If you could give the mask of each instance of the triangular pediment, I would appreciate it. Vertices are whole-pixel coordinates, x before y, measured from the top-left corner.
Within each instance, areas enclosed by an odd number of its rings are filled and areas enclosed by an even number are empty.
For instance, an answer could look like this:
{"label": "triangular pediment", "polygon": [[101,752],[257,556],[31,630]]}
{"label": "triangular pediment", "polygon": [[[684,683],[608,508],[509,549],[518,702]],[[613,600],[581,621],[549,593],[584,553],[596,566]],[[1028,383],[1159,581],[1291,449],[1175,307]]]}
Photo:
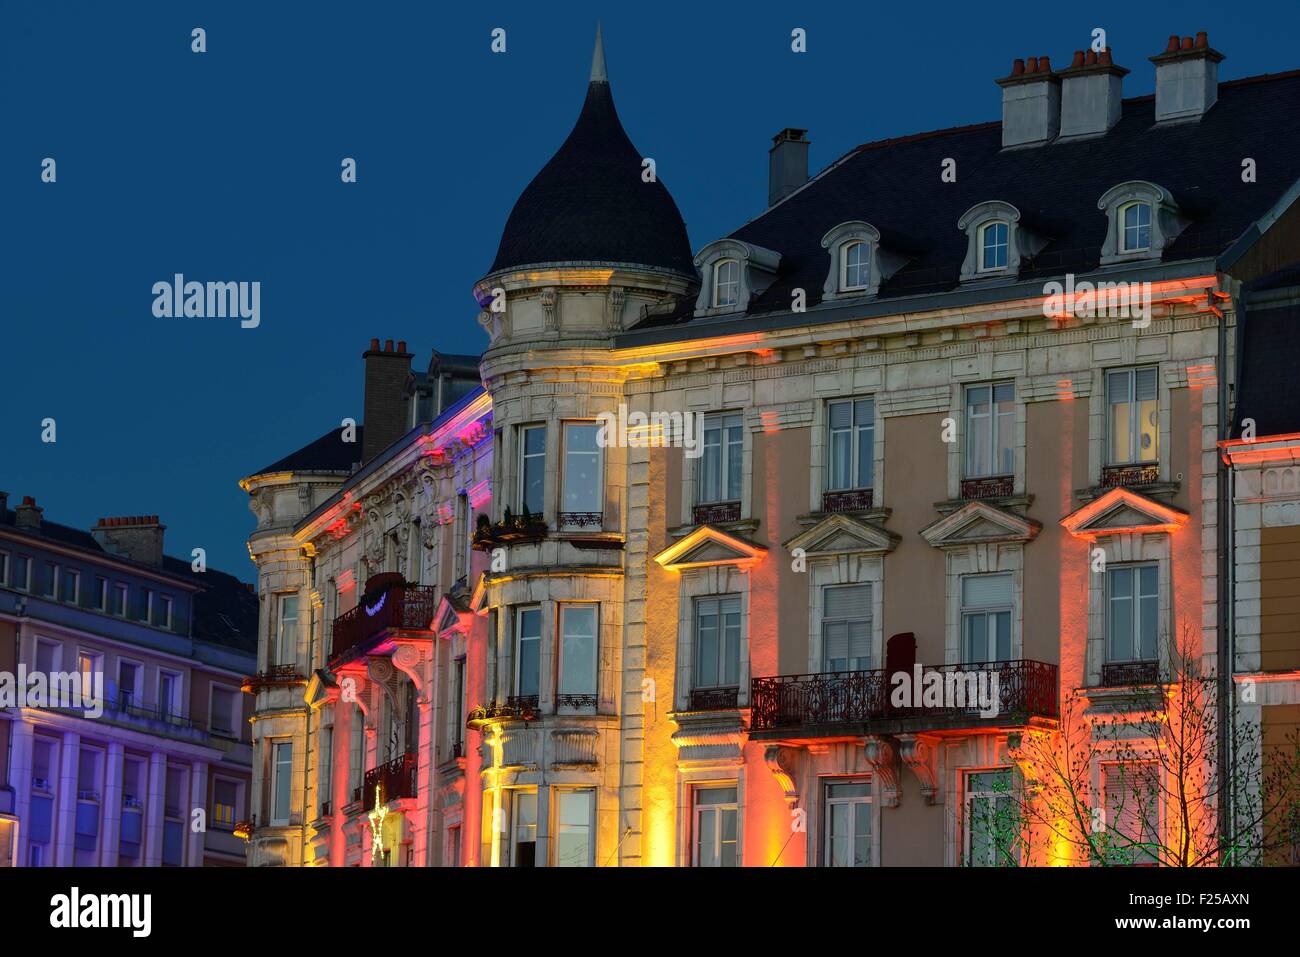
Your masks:
{"label": "triangular pediment", "polygon": [[993,542],[1029,542],[1041,531],[1041,524],[1020,514],[1003,509],[982,501],[971,501],[922,530],[920,534],[934,547],[941,548]]}
{"label": "triangular pediment", "polygon": [[464,604],[463,600],[454,600],[450,594],[443,594],[434,618],[438,635],[445,638],[451,637],[455,633],[468,634],[472,613]]}
{"label": "triangular pediment", "polygon": [[338,686],[326,672],[321,669],[316,669],[308,680],[304,689],[304,701],[312,710],[317,710],[325,704],[331,702],[337,696]]}
{"label": "triangular pediment", "polygon": [[1171,532],[1183,526],[1189,518],[1188,513],[1126,488],[1117,487],[1081,507],[1061,520],[1061,525],[1074,536],[1092,541],[1100,536],[1122,532]]}
{"label": "triangular pediment", "polygon": [[762,559],[766,553],[766,548],[705,524],[656,555],[654,560],[663,567],[675,570],[722,565],[748,566]]}
{"label": "triangular pediment", "polygon": [[809,557],[849,554],[867,554],[888,552],[897,545],[898,537],[876,526],[865,523],[843,514],[833,514],[786,542],[784,546],[789,552],[799,548]]}

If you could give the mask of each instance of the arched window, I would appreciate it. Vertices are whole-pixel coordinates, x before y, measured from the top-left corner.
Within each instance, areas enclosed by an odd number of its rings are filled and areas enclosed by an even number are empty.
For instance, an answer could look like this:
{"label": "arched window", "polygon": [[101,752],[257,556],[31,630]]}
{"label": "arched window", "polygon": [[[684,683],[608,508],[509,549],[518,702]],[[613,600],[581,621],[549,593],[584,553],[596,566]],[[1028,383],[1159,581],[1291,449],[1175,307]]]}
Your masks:
{"label": "arched window", "polygon": [[980,271],[1004,270],[1008,266],[1009,244],[1009,224],[1002,221],[993,221],[981,227],[980,234]]}
{"label": "arched window", "polygon": [[870,245],[862,241],[852,241],[844,244],[842,248],[841,261],[842,265],[841,290],[867,289],[870,283]]}
{"label": "arched window", "polygon": [[739,263],[733,259],[719,261],[715,266],[714,307],[737,305],[739,298]]}
{"label": "arched window", "polygon": [[1151,245],[1151,205],[1146,202],[1132,202],[1120,208],[1121,235],[1121,251],[1126,252],[1146,251]]}

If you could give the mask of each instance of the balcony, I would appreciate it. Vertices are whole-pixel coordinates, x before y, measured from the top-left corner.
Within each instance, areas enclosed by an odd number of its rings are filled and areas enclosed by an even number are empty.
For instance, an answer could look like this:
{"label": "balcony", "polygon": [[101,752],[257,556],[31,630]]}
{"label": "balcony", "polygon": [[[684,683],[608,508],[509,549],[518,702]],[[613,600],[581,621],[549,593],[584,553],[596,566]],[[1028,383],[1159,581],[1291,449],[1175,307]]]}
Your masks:
{"label": "balcony", "polygon": [[467,714],[466,727],[478,730],[492,724],[510,721],[533,721],[538,717],[539,703],[539,696],[534,695],[508,697],[504,704],[493,701],[487,705],[474,708]]}
{"label": "balcony", "polygon": [[924,667],[923,674],[936,672],[948,676],[969,681],[969,676],[987,682],[980,672],[998,675],[997,715],[984,717],[976,705],[957,705],[949,698],[940,706],[898,708],[891,704],[891,673],[885,669],[756,678],[751,681],[751,738],[822,737],[999,726],[1024,723],[1030,717],[1056,718],[1058,712],[1057,665],[1029,660],[1017,660],[979,664]]}
{"label": "balcony", "polygon": [[[241,684],[241,690],[246,693],[255,694],[264,688],[291,685],[305,682],[305,677],[299,673],[296,666],[292,664],[273,665],[265,671],[244,678]],[[214,728],[214,732],[221,733],[227,736],[233,736],[233,731],[226,729],[219,732]]]}
{"label": "balcony", "polygon": [[827,513],[848,513],[872,510],[873,504],[873,488],[825,491],[822,496],[822,512]]}
{"label": "balcony", "polygon": [[734,710],[739,707],[739,687],[723,687],[721,688],[694,689],[690,692],[688,710],[693,711],[709,711]]}
{"label": "balcony", "polygon": [[540,542],[548,536],[549,529],[542,515],[534,516],[526,512],[522,515],[515,517],[507,507],[503,520],[492,524],[486,515],[479,515],[475,532],[472,541],[472,548],[482,551],[491,551],[504,545]]}
{"label": "balcony", "polygon": [[739,501],[695,505],[692,512],[692,520],[694,525],[714,525],[738,522],[741,517],[741,505]]}
{"label": "balcony", "polygon": [[438,605],[437,588],[430,586],[416,586],[394,582],[386,575],[372,578],[357,606],[334,620],[331,651],[331,665],[356,657],[373,648],[377,639],[390,630],[429,631]]}
{"label": "balcony", "polygon": [[1101,665],[1101,687],[1113,688],[1155,684],[1159,679],[1159,669],[1157,661],[1135,661],[1131,662],[1109,663]]}
{"label": "balcony", "polygon": [[415,754],[405,754],[389,762],[366,772],[361,796],[364,810],[368,812],[374,808],[377,787],[380,801],[385,804],[404,798],[414,798],[417,793],[417,758]]}
{"label": "balcony", "polygon": [[1108,489],[1118,487],[1132,487],[1152,484],[1159,481],[1159,467],[1157,463],[1144,464],[1105,466],[1102,471],[1100,486]]}
{"label": "balcony", "polygon": [[962,479],[960,490],[960,499],[965,500],[977,500],[995,498],[1004,498],[1012,496],[1014,492],[1014,477],[1010,475]]}

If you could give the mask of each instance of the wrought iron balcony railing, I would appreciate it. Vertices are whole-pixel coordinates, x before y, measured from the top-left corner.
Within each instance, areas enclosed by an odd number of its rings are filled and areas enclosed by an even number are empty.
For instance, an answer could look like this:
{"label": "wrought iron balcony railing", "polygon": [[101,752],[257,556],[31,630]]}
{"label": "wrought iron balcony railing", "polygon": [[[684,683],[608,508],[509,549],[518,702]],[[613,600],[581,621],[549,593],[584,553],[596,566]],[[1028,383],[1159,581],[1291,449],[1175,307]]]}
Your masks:
{"label": "wrought iron balcony railing", "polygon": [[378,788],[380,802],[386,803],[403,798],[414,798],[417,793],[417,756],[409,752],[365,773],[361,796],[364,810],[369,811],[375,807],[376,788]]}
{"label": "wrought iron balcony railing", "polygon": [[689,711],[704,711],[731,710],[739,707],[739,687],[722,687],[720,688],[694,689],[690,692],[689,703]]}
{"label": "wrought iron balcony railing", "polygon": [[[263,688],[301,683],[307,681],[294,664],[271,665],[267,670],[244,678],[241,687],[242,692],[255,694]],[[229,736],[234,733],[228,730],[223,732],[213,727],[214,732]]]}
{"label": "wrought iron balcony railing", "polygon": [[692,512],[693,525],[713,525],[737,522],[741,517],[741,505],[740,501],[695,505]]}
{"label": "wrought iron balcony railing", "polygon": [[1122,687],[1157,683],[1159,676],[1159,670],[1157,661],[1134,661],[1132,662],[1108,663],[1102,665],[1101,674],[1101,687]]}
{"label": "wrought iron balcony railing", "polygon": [[822,511],[828,513],[841,513],[867,511],[873,507],[873,488],[825,491],[822,496]]}
{"label": "wrought iron balcony railing", "polygon": [[375,595],[363,595],[357,606],[333,620],[331,658],[332,662],[362,654],[375,638],[390,630],[426,631],[431,629],[438,602],[437,588],[430,586],[412,586],[403,585],[392,587]]}
{"label": "wrought iron balcony railing", "polygon": [[962,479],[959,496],[964,500],[972,500],[994,498],[1003,498],[1011,496],[1014,490],[1014,477],[1010,475]]}
{"label": "wrought iron balcony railing", "polygon": [[[753,678],[751,694],[751,732],[784,730],[796,734],[802,729],[810,736],[820,735],[826,726],[858,726],[859,732],[872,723],[907,721],[917,728],[959,726],[981,722],[982,718],[977,703],[967,700],[959,706],[946,696],[942,705],[901,708],[891,705],[891,674],[883,669],[874,670]],[[1027,659],[1001,662],[923,667],[923,674],[936,672],[951,677],[955,689],[959,675],[967,690],[972,674],[978,683],[981,673],[998,675],[997,718],[1021,720],[1029,716],[1054,717],[1058,714],[1057,665]],[[914,689],[918,698],[922,689]]]}
{"label": "wrought iron balcony railing", "polygon": [[1159,480],[1159,464],[1136,464],[1138,465],[1106,466],[1102,469],[1101,486],[1107,488],[1140,486],[1154,483]]}

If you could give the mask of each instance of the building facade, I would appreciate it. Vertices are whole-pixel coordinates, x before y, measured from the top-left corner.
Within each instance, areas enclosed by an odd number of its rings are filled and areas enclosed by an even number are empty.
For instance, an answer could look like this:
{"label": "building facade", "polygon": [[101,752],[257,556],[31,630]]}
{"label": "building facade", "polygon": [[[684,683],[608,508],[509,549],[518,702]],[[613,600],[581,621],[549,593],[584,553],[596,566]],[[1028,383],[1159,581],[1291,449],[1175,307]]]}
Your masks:
{"label": "building facade", "polygon": [[247,850],[236,825],[249,819],[251,701],[240,690],[255,661],[256,594],[230,575],[163,554],[163,527],[155,515],[103,519],[88,532],[47,521],[33,498],[27,497],[10,510],[6,495],[0,495],[0,842],[0,866],[243,866]]}
{"label": "building facade", "polygon": [[[473,288],[489,343],[475,370],[482,385],[450,404],[429,402],[436,366],[465,367],[436,355],[429,373],[413,373],[403,342],[367,351],[365,436],[337,430],[244,480],[259,527],[250,539],[262,603],[260,672],[283,677],[260,688],[255,704],[252,864],[515,866],[940,865],[1085,863],[1106,849],[1051,838],[1051,821],[1009,852],[988,821],[1012,794],[1043,787],[1033,752],[1060,738],[1075,713],[1143,738],[1143,693],[1186,662],[1223,684],[1223,662],[1268,681],[1267,741],[1295,723],[1297,661],[1255,655],[1259,622],[1229,550],[1256,548],[1243,513],[1227,524],[1231,455],[1246,289],[1299,260],[1297,73],[1218,83],[1219,54],[1204,37],[1172,38],[1155,63],[1156,95],[1126,99],[1112,54],[1079,52],[1063,71],[1034,56],[1002,79],[1002,121],[864,144],[809,178],[806,130],[786,129],[773,139],[766,210],[692,255],[679,210],[620,126],[599,41],[578,123],[512,209],[492,268]],[[1087,800],[1128,824],[1167,834],[1175,817],[1163,804],[1134,815],[1117,755],[1088,733]],[[959,686],[985,699],[952,699]]]}

